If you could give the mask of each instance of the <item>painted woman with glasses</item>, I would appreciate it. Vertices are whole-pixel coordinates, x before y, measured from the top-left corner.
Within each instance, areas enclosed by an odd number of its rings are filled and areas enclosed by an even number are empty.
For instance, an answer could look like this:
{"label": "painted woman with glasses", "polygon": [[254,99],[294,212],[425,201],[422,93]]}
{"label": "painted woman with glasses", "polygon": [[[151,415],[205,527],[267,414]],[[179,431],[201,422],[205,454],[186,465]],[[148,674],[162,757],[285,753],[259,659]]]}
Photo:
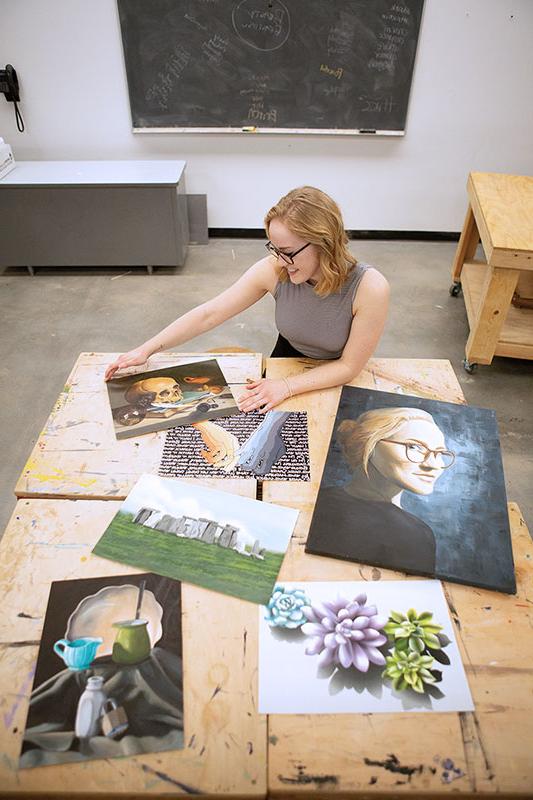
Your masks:
{"label": "painted woman with glasses", "polygon": [[377,346],[386,320],[389,290],[387,281],[376,269],[357,262],[348,249],[348,241],[338,206],[328,195],[316,188],[306,186],[291,191],[269,210],[265,218],[267,255],[252,266],[229,288],[214,298],[191,310],[135,350],[120,356],[106,371],[106,381],[119,369],[145,364],[151,354],[179,345],[214,328],[251,306],[268,293],[274,297],[276,304],[275,320],[279,335],[272,357],[304,356],[325,362],[301,374],[282,380],[264,379],[248,384],[243,395],[237,400],[242,411],[260,410],[266,412],[290,396],[347,383],[354,379],[363,368]]}
{"label": "painted woman with glasses", "polygon": [[431,575],[435,573],[436,544],[433,530],[423,520],[402,508],[402,495],[407,491],[419,495],[431,495],[436,482],[455,462],[455,453],[447,448],[444,435],[431,415],[422,409],[403,407],[377,408],[363,413],[355,420],[342,420],[334,435],[351,472],[348,482],[342,486],[320,488],[309,537],[313,552],[320,551],[322,539],[328,554],[379,566]]}

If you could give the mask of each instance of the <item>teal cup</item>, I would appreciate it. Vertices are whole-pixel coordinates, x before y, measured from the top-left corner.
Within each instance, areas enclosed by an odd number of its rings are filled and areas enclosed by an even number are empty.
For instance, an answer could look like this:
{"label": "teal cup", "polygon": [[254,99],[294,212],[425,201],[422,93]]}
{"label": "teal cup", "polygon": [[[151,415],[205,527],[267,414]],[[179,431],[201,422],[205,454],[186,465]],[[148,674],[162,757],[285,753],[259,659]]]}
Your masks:
{"label": "teal cup", "polygon": [[53,646],[54,651],[65,663],[68,668],[72,670],[82,670],[87,669],[95,658],[97,649],[103,642],[103,638],[88,637],[84,637],[73,640],[61,639],[55,642]]}

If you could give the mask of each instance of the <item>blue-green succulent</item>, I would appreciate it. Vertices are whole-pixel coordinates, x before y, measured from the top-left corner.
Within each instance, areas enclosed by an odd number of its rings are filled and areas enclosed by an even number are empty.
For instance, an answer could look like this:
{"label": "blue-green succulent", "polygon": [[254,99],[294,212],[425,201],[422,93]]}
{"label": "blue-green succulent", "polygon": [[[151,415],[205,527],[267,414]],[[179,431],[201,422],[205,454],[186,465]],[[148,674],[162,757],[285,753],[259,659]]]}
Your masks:
{"label": "blue-green succulent", "polygon": [[277,627],[291,629],[299,628],[308,621],[302,610],[304,606],[309,606],[310,601],[303,590],[287,587],[277,584],[266,608],[267,613],[264,619],[273,627]]}

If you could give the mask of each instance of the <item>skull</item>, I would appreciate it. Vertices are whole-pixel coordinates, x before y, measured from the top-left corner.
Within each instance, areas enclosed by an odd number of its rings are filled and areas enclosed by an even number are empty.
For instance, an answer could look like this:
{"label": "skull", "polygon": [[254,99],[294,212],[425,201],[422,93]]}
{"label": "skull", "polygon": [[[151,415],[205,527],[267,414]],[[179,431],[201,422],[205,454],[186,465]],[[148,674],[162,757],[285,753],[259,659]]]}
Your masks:
{"label": "skull", "polygon": [[152,396],[151,402],[159,404],[163,404],[176,403],[182,400],[183,396],[179,385],[173,378],[165,377],[154,377],[138,381],[132,384],[125,394],[126,400],[133,405],[139,405],[148,394]]}

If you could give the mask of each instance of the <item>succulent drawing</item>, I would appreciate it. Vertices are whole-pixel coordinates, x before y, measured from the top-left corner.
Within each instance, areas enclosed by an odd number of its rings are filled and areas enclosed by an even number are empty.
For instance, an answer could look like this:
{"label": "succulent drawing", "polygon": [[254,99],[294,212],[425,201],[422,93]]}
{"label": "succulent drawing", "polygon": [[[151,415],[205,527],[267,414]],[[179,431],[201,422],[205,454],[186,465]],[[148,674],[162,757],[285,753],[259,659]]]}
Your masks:
{"label": "succulent drawing", "polygon": [[385,656],[378,648],[387,643],[387,637],[382,631],[387,621],[387,617],[378,615],[376,606],[367,605],[367,594],[360,594],[352,600],[340,596],[334,601],[316,602],[306,606],[302,610],[308,621],[302,627],[302,632],[312,639],[305,651],[307,655],[319,655],[318,664],[323,667],[332,664],[348,668],[352,666],[362,672],[367,672],[370,664],[385,665]]}
{"label": "succulent drawing", "polygon": [[283,628],[294,629],[301,627],[306,621],[306,617],[303,612],[303,608],[309,605],[309,600],[305,593],[299,589],[285,588],[283,585],[277,584],[266,608],[267,612],[265,619],[270,626]]}
{"label": "succulent drawing", "polygon": [[437,650],[443,646],[437,635],[442,631],[442,626],[436,623],[431,612],[425,611],[419,614],[415,609],[409,609],[406,615],[395,611],[390,612],[389,620],[383,630],[388,636],[397,651],[411,651],[423,653],[426,648]]}
{"label": "succulent drawing", "polygon": [[435,659],[442,664],[449,664],[450,660],[443,650],[451,641],[442,633],[443,627],[433,620],[433,614],[427,610],[421,613],[412,608],[405,614],[395,611],[390,611],[389,620],[383,629],[393,647],[392,653],[386,658],[386,668],[381,675],[392,680],[393,688],[400,691],[410,688],[419,693],[423,693],[429,685],[439,682],[442,678],[441,673],[433,668]]}
{"label": "succulent drawing", "polygon": [[426,686],[437,682],[436,676],[432,674],[431,670],[434,660],[431,655],[422,655],[417,651],[413,650],[401,651],[396,650],[386,658],[386,666],[381,676],[392,679],[393,688],[400,691],[410,688],[419,693],[424,693]]}

